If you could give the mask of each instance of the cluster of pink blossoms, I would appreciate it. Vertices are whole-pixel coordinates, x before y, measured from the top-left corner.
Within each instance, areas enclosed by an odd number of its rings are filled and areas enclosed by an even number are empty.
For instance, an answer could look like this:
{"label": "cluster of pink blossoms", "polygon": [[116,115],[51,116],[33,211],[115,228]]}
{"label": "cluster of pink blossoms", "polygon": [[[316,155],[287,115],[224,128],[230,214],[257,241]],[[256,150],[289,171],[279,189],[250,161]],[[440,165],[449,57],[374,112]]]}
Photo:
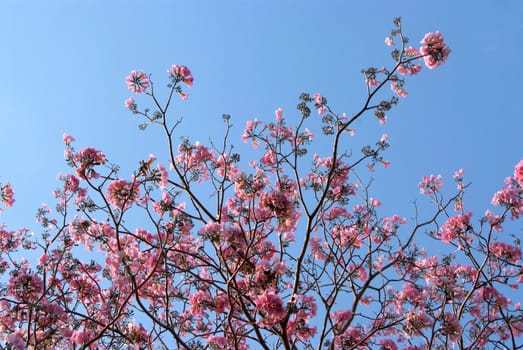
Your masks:
{"label": "cluster of pink blossoms", "polygon": [[443,181],[441,180],[443,179],[441,175],[433,176],[435,175],[431,175],[429,176],[423,176],[422,180],[418,185],[420,189],[420,193],[423,194],[427,195],[431,195],[439,191],[444,185]]}
{"label": "cluster of pink blossoms", "polygon": [[523,188],[523,160],[521,160],[515,167],[514,173],[513,176],[514,180]]}
{"label": "cluster of pink blossoms", "polygon": [[408,57],[406,61],[408,61],[399,65],[397,70],[399,74],[404,75],[413,75],[417,74],[421,71],[422,67],[420,64],[414,64],[408,60],[410,59],[408,58],[414,58],[414,59],[420,56],[420,52],[415,48],[414,47],[410,47],[405,49],[405,55]]}
{"label": "cluster of pink blossoms", "polygon": [[[412,47],[405,48],[404,52],[407,57],[406,61],[409,62],[418,58],[423,57],[425,64],[428,68],[432,69],[444,64],[451,52],[451,50],[445,42],[441,33],[437,31],[438,32],[431,32],[426,34],[420,42],[422,45],[419,50],[419,51]],[[401,70],[399,70],[401,75],[411,75],[416,74],[421,70],[421,66],[416,65],[407,70],[403,62],[400,63]],[[393,46],[395,43],[392,37],[386,37],[385,42],[388,46]]]}
{"label": "cluster of pink blossoms", "polygon": [[432,33],[427,33],[421,41],[423,45],[420,49],[420,52],[423,56],[425,64],[428,68],[432,69],[437,67],[443,64],[447,59],[451,51],[447,44],[445,44],[444,39],[441,33],[437,32],[430,32]]}
{"label": "cluster of pink blossoms", "polygon": [[79,150],[76,154],[72,153],[72,149],[67,149],[65,155],[68,160],[70,159],[78,165],[75,168],[77,175],[82,179],[95,179],[99,177],[99,174],[92,168],[95,166],[102,165],[106,163],[106,158],[104,154],[100,151],[90,147]]}
{"label": "cluster of pink blossoms", "polygon": [[472,215],[471,211],[466,213],[449,218],[441,228],[438,233],[443,243],[448,243],[458,238],[458,237],[467,240],[471,240],[466,235],[469,230],[469,222]]}
{"label": "cluster of pink blossoms", "polygon": [[[11,184],[8,181],[4,186],[0,186],[0,197],[2,202],[5,206],[6,207],[11,207],[15,201],[14,194],[15,194]],[[0,211],[1,213],[1,208]]]}
{"label": "cluster of pink blossoms", "polygon": [[515,167],[513,177],[507,177],[505,180],[505,184],[500,191],[496,192],[492,200],[492,204],[498,206],[504,206],[510,209],[513,218],[519,218],[523,213],[523,159]]}
{"label": "cluster of pink blossoms", "polygon": [[130,98],[126,99],[124,103],[126,108],[131,109],[131,110],[136,109],[137,105],[134,97],[128,97]]}
{"label": "cluster of pink blossoms", "polygon": [[[176,86],[177,82],[182,82],[190,87],[193,85],[194,78],[190,70],[186,66],[180,65],[172,65],[171,69],[167,70],[168,75],[171,79],[177,93],[185,100],[188,98],[188,94],[182,92],[181,88]],[[126,78],[126,83],[129,90],[135,93],[144,93],[151,84],[151,82],[147,74],[142,71],[133,70]],[[125,100],[125,107],[136,113],[137,113],[137,105],[134,97],[130,97]]]}
{"label": "cluster of pink blossoms", "polygon": [[178,150],[179,154],[175,157],[175,161],[181,166],[184,172],[188,173],[192,173],[197,181],[202,182],[208,178],[208,168],[206,163],[207,163],[215,159],[215,155],[208,147],[201,145],[198,141],[191,145],[187,142],[179,145]]}
{"label": "cluster of pink blossoms", "polygon": [[319,93],[315,93],[314,96],[315,107],[320,115],[322,115],[326,113],[327,112],[326,105],[326,101],[324,97]]}
{"label": "cluster of pink blossoms", "polygon": [[133,70],[130,74],[131,75],[127,76],[126,81],[128,89],[135,93],[142,93],[146,91],[149,86],[150,82],[148,77],[145,72]]}
{"label": "cluster of pink blossoms", "polygon": [[[445,63],[451,51],[447,44],[445,44],[443,36],[438,32],[426,34],[421,41],[422,45],[419,50],[413,47],[404,48],[402,54],[398,59],[397,72],[401,75],[414,75],[419,73],[422,68],[421,64],[413,63],[422,57],[425,64],[429,69],[435,68]],[[408,93],[403,86],[405,81],[397,79],[391,82],[391,88],[393,92],[400,97],[406,97]],[[367,76],[366,83],[369,86],[376,86],[379,82],[376,78],[375,73],[370,76]],[[389,46],[394,46],[395,44],[393,37],[385,37],[385,44]]]}
{"label": "cluster of pink blossoms", "polygon": [[491,252],[495,257],[507,259],[509,261],[517,262],[521,259],[522,255],[521,248],[514,246],[501,242],[495,242],[491,243],[489,247]]}
{"label": "cluster of pink blossoms", "polygon": [[117,209],[124,210],[130,207],[132,203],[138,200],[140,193],[137,182],[135,181],[130,182],[125,180],[113,180],[107,188],[107,197],[110,203]]}
{"label": "cluster of pink blossoms", "polygon": [[181,65],[172,65],[171,70],[170,68],[167,72],[169,76],[170,77],[175,80],[180,80],[188,86],[191,87],[193,84],[194,79],[192,74],[190,70],[185,66]]}
{"label": "cluster of pink blossoms", "polygon": [[262,323],[264,326],[271,327],[279,322],[285,317],[286,313],[282,298],[276,293],[272,290],[268,290],[263,293],[257,296],[255,300],[256,308],[263,316]]}
{"label": "cluster of pink blossoms", "polygon": [[398,96],[401,97],[406,97],[408,94],[408,92],[404,89],[403,84],[401,81],[393,81],[390,86],[392,91]]}

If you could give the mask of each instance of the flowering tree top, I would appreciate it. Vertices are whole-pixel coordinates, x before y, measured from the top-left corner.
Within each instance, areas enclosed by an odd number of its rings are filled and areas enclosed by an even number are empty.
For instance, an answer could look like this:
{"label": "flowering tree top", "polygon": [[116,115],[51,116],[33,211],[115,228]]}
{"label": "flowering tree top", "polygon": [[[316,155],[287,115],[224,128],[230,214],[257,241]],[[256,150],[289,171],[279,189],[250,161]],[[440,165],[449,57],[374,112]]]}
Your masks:
{"label": "flowering tree top", "polygon": [[[231,132],[230,116],[224,115],[225,130],[222,142],[208,145],[184,139],[177,146],[174,133],[181,122],[168,117],[169,108],[188,97],[186,91],[195,81],[188,67],[174,64],[168,71],[168,95],[164,104],[159,101],[148,73],[132,70],[125,83],[134,96],[125,101],[125,106],[144,121],[139,127],[159,127],[165,135],[166,151],[162,156],[142,160],[131,175],[122,174],[103,152],[90,146],[76,150],[74,137],[64,134],[65,158],[72,171],[59,177],[60,187],[55,190],[56,210],[43,206],[36,217],[42,228],[37,239],[24,230],[10,231],[4,224],[0,228],[0,262],[5,279],[0,289],[0,347],[4,349],[296,349],[441,349],[522,348],[523,316],[519,300],[509,298],[523,281],[520,242],[503,234],[505,222],[519,220],[523,209],[523,160],[491,201],[495,208],[486,211],[478,222],[466,207],[464,195],[468,187],[460,170],[453,175],[457,187],[449,198],[441,176],[423,176],[418,189],[435,204],[433,213],[427,220],[417,215],[411,224],[402,215],[381,216],[381,201],[371,193],[364,175],[378,165],[389,166],[383,154],[390,144],[387,133],[358,152],[346,149],[347,140],[355,137],[354,122],[371,113],[384,125],[390,110],[406,95],[406,78],[420,73],[423,65],[431,69],[441,66],[449,57],[450,50],[439,32],[425,34],[418,49],[408,45],[398,18],[386,44],[393,47],[393,67],[362,70],[367,95],[360,109],[351,114],[334,112],[323,95],[302,93],[293,116],[279,107],[270,121],[248,120],[240,138],[256,150],[245,168],[229,140]],[[7,181],[0,189],[3,207],[14,204],[14,191]],[[26,249],[39,253],[38,261],[31,262],[22,255]],[[380,101],[377,95],[387,85],[394,94]],[[327,142],[329,153],[315,145]],[[151,107],[140,108],[143,98]]]}

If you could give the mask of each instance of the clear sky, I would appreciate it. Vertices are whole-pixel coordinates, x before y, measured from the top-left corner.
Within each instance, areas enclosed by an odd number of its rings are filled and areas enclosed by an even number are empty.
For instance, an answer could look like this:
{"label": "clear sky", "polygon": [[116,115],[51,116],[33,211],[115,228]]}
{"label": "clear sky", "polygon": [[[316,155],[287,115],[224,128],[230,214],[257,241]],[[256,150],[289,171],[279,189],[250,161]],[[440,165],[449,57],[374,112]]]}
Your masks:
{"label": "clear sky", "polygon": [[455,169],[464,168],[466,178],[473,186],[465,204],[483,213],[493,195],[523,156],[521,136],[523,125],[522,104],[523,4],[520,0],[432,1],[300,1],[280,0],[258,1],[159,1],[115,0],[111,1],[3,0],[0,4],[0,66],[2,70],[0,89],[0,182],[11,181],[17,194],[15,206],[0,217],[12,227],[25,226],[36,229],[33,216],[41,202],[52,202],[51,191],[57,186],[56,173],[68,170],[63,158],[62,132],[76,136],[77,147],[92,146],[102,149],[111,161],[122,165],[124,175],[151,152],[161,157],[161,147],[153,130],[142,132],[137,128],[139,121],[125,109],[123,101],[131,95],[125,85],[125,77],[133,68],[147,71],[160,88],[166,81],[166,70],[173,64],[184,64],[192,70],[195,80],[189,100],[177,103],[174,115],[185,117],[179,133],[204,142],[210,137],[218,139],[222,129],[221,115],[228,112],[233,118],[234,129],[232,139],[237,145],[246,119],[271,119],[276,108],[282,107],[290,119],[300,92],[322,92],[336,111],[351,114],[357,110],[365,91],[360,69],[370,66],[391,65],[390,50],[383,41],[391,30],[393,17],[402,16],[405,32],[416,46],[426,32],[440,30],[453,51],[447,63],[435,71],[424,68],[420,75],[407,81],[408,96],[389,115],[389,122],[381,128],[372,116],[357,125],[364,131],[390,134],[391,146],[385,156],[393,163],[388,170],[379,169],[374,187],[377,197],[384,201],[386,212],[397,212],[406,217],[414,215],[411,203],[418,195],[417,185],[422,175],[442,173],[449,181]]}

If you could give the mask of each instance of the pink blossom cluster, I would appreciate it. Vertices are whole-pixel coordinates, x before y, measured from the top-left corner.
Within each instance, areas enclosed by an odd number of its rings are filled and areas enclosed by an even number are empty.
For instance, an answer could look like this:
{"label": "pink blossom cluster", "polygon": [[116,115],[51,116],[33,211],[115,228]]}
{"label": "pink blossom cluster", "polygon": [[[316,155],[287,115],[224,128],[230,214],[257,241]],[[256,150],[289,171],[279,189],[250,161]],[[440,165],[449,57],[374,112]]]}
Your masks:
{"label": "pink blossom cluster", "polygon": [[[440,264],[436,256],[428,259],[420,259],[411,273],[418,273],[423,272],[427,276],[425,284],[405,283],[402,290],[397,292],[395,303],[399,314],[407,314],[405,331],[407,337],[411,339],[417,336],[426,336],[437,323],[441,333],[439,335],[455,342],[465,333],[457,313],[450,308],[445,310],[449,297],[455,305],[464,302],[468,299],[466,286],[473,285],[478,272],[474,267],[457,264],[451,266],[447,263]],[[499,309],[493,310],[485,303],[487,294],[496,297],[496,304],[506,308],[512,303],[495,289],[496,288],[480,288],[474,291],[471,307],[471,311],[477,320],[499,317]],[[495,330],[490,330],[478,337],[478,342],[483,343]],[[520,333],[523,329],[515,331]],[[516,328],[523,325],[519,324]]]}
{"label": "pink blossom cluster", "polygon": [[76,205],[82,202],[85,198],[87,192],[86,188],[79,187],[80,181],[75,175],[71,174],[64,175],[60,174],[57,176],[57,180],[61,181],[63,184],[61,188],[56,189],[53,193],[53,197],[59,200],[59,205],[63,207],[68,207],[70,199],[75,198],[74,203]]}
{"label": "pink blossom cluster", "polygon": [[315,299],[309,295],[295,294],[291,299],[287,307],[293,309],[293,314],[289,321],[287,332],[288,337],[302,342],[306,342],[316,336],[317,332],[317,326],[311,325],[313,319],[316,315],[317,311],[317,305]]}
{"label": "pink blossom cluster", "polygon": [[70,146],[72,142],[76,141],[74,140],[76,139],[72,136],[65,133],[62,135],[62,139],[64,143],[66,146]]}
{"label": "pink blossom cluster", "polygon": [[315,107],[320,115],[322,115],[326,113],[327,112],[326,105],[326,101],[324,97],[319,93],[315,93],[314,96]]}
{"label": "pink blossom cluster", "polygon": [[260,323],[265,327],[269,327],[273,326],[278,323],[284,318],[286,314],[282,298],[274,291],[269,289],[265,291],[261,294],[257,296],[254,301],[256,305],[256,310],[260,313],[262,317]]}
{"label": "pink blossom cluster", "polygon": [[[403,48],[402,52],[406,57],[398,63],[398,72],[402,75],[414,75],[420,72],[421,68],[421,65],[412,62],[422,57],[425,64],[429,69],[435,68],[445,63],[451,51],[440,32],[431,32],[426,34],[420,42],[422,45],[419,50],[413,47]],[[385,37],[385,44],[388,46],[392,46],[396,45],[393,36]],[[406,43],[405,39],[402,36],[402,43]]]}
{"label": "pink blossom cluster", "polygon": [[[326,188],[326,185],[329,185],[327,194],[328,198],[339,199],[354,195],[358,185],[349,182],[349,168],[342,160],[338,160],[338,162],[333,162],[332,156],[323,158],[316,154],[313,157],[313,171],[307,174],[307,178],[303,178],[299,181],[302,186],[316,190],[320,190]],[[333,169],[331,175],[329,176],[329,169]]]}
{"label": "pink blossom cluster", "polygon": [[[431,33],[427,33],[421,41],[423,45],[419,50],[411,46],[404,47],[408,40],[404,38],[400,30],[396,30],[389,36],[384,39],[387,46],[395,46],[394,37],[398,36],[401,40],[402,46],[401,50],[394,49],[393,56],[397,62],[396,67],[391,72],[397,71],[401,76],[410,76],[418,74],[422,68],[422,64],[416,63],[419,59],[423,58],[425,64],[428,68],[433,69],[445,63],[451,51],[447,44],[445,44],[443,36],[439,32]],[[373,68],[366,71],[366,84],[370,87],[377,86],[380,82],[377,78],[378,73],[385,75],[387,80],[391,81],[390,88],[398,97],[406,97],[408,93],[405,88],[405,81],[397,76],[384,69],[377,70]]]}
{"label": "pink blossom cluster", "polygon": [[458,238],[467,240],[471,239],[467,235],[470,226],[469,224],[472,213],[468,212],[464,214],[451,217],[446,221],[439,231],[438,235],[444,243],[448,243]]}
{"label": "pink blossom cluster", "polygon": [[95,166],[101,165],[105,164],[106,160],[105,156],[102,152],[91,147],[87,147],[82,149],[76,153],[70,148],[66,149],[65,154],[67,160],[72,162],[76,164],[75,169],[77,174],[80,179],[96,179],[100,176],[94,169]]}
{"label": "pink blossom cluster", "polygon": [[405,97],[409,94],[408,93],[404,88],[404,84],[403,82],[398,80],[399,81],[393,81],[390,86],[391,86],[391,90],[398,96],[401,97]]}
{"label": "pink blossom cluster", "polygon": [[520,187],[523,187],[523,161],[522,159],[515,167],[513,177],[517,184],[518,183]]}
{"label": "pink blossom cluster", "polygon": [[426,195],[431,195],[437,193],[444,185],[441,175],[433,176],[435,175],[431,175],[429,176],[423,176],[422,181],[417,185],[420,189],[420,193]]}
{"label": "pink blossom cluster", "polygon": [[126,99],[124,103],[126,108],[130,109],[131,110],[135,110],[137,107],[136,102],[134,97],[129,97],[131,98]]}
{"label": "pink blossom cluster", "polygon": [[[6,208],[8,208],[12,206],[15,201],[15,196],[14,198],[15,193],[13,189],[11,184],[7,181],[3,187],[0,183],[0,197],[2,202]],[[0,207],[0,212],[2,211]]]}
{"label": "pink blossom cluster", "polygon": [[251,139],[253,147],[255,147],[256,148],[259,144],[255,136],[255,129],[259,126],[260,122],[256,119],[252,120],[247,120],[245,128],[243,134],[242,133],[241,139],[243,142],[247,142],[247,140]]}
{"label": "pink blossom cluster", "polygon": [[178,146],[178,150],[179,154],[175,157],[175,163],[179,165],[184,173],[192,173],[198,181],[205,181],[208,177],[208,170],[207,163],[215,159],[215,155],[207,147],[202,145],[198,141],[192,145],[187,143],[183,143]]}
{"label": "pink blossom cluster", "polygon": [[193,85],[194,78],[191,72],[186,66],[180,65],[172,65],[171,69],[167,71],[169,76],[173,79],[178,80],[178,79],[184,83],[189,87]]}
{"label": "pink blossom cluster", "polygon": [[414,60],[420,57],[420,52],[416,48],[412,47],[405,48],[406,59],[404,63],[400,63],[397,70],[399,74],[404,75],[416,75],[421,71],[422,67],[420,64],[415,64],[410,60],[412,59]]}
{"label": "pink blossom cluster", "polygon": [[451,51],[447,44],[444,41],[442,34],[438,32],[430,32],[432,33],[427,33],[421,41],[422,46],[419,51],[423,56],[424,61],[426,66],[431,69],[435,68],[443,64],[447,59]]}
{"label": "pink blossom cluster", "polygon": [[520,247],[510,245],[506,243],[500,242],[492,242],[489,247],[490,252],[496,257],[505,259],[509,261],[517,263],[521,259],[522,253]]}
{"label": "pink blossom cluster", "polygon": [[122,210],[128,209],[131,205],[138,200],[140,196],[140,192],[136,180],[130,181],[123,180],[119,179],[111,182],[107,187],[107,198],[110,203],[116,208]]}
{"label": "pink blossom cluster", "polygon": [[520,161],[515,167],[514,173],[512,177],[507,177],[505,180],[505,184],[500,191],[495,193],[492,200],[492,204],[498,206],[504,206],[508,208],[512,214],[512,218],[518,218],[522,215],[523,211],[523,161]]}
{"label": "pink blossom cluster", "polygon": [[135,93],[142,93],[146,91],[150,84],[149,78],[145,72],[133,70],[130,74],[126,79],[127,86],[129,90]]}

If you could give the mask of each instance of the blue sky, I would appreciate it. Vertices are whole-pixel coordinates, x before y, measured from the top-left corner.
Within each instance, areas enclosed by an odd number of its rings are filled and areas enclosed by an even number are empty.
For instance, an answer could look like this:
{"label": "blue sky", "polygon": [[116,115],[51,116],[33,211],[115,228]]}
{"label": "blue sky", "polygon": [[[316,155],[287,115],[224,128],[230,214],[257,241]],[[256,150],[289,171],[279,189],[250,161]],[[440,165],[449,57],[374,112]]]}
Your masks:
{"label": "blue sky", "polygon": [[35,229],[34,215],[41,202],[52,203],[51,191],[57,186],[56,173],[68,170],[63,158],[62,132],[76,136],[78,146],[92,146],[102,149],[112,162],[122,165],[122,174],[128,175],[137,162],[152,153],[161,157],[162,149],[154,130],[140,131],[137,127],[139,121],[125,109],[123,101],[131,95],[125,85],[125,77],[133,68],[147,71],[160,88],[166,81],[166,70],[173,64],[185,64],[192,70],[195,80],[189,100],[176,103],[174,115],[185,117],[179,133],[195,140],[219,139],[223,126],[220,115],[229,113],[235,126],[231,139],[237,145],[247,118],[271,119],[276,108],[282,107],[290,119],[300,92],[322,92],[337,112],[354,113],[360,105],[365,92],[360,70],[369,66],[391,65],[390,49],[382,42],[392,27],[392,18],[402,16],[405,32],[415,46],[426,32],[440,30],[453,50],[449,61],[436,71],[426,69],[406,83],[410,96],[389,114],[389,122],[381,128],[371,115],[357,125],[361,137],[369,134],[369,143],[384,132],[390,135],[391,147],[385,157],[393,163],[390,168],[376,172],[375,197],[383,199],[386,213],[397,212],[406,217],[414,215],[411,203],[418,195],[417,185],[422,175],[442,173],[449,181],[454,171],[462,167],[472,188],[464,204],[483,213],[493,195],[523,156],[520,134],[523,127],[521,109],[523,70],[519,67],[523,51],[523,3],[515,0],[487,0],[471,2],[448,0],[434,2],[404,1],[400,3],[388,1],[147,1],[25,1],[5,0],[0,3],[0,64],[3,80],[0,86],[0,182],[11,181],[17,194],[15,206],[0,217],[12,227],[25,226]]}

